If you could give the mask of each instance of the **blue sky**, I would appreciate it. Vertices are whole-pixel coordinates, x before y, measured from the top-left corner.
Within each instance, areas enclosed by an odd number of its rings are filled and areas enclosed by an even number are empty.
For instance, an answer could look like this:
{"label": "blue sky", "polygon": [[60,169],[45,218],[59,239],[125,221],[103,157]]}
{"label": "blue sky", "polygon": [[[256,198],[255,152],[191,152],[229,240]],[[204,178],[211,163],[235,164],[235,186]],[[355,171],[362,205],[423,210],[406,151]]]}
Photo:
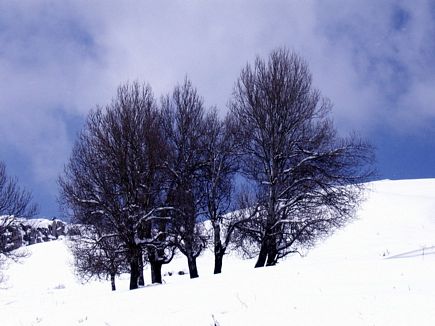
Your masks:
{"label": "blue sky", "polygon": [[224,113],[234,83],[242,67],[257,55],[265,56],[276,47],[286,46],[306,59],[312,71],[315,86],[334,103],[333,115],[338,130],[344,134],[354,130],[370,140],[377,148],[379,178],[435,178],[435,2],[428,0],[403,1],[349,0],[223,1],[180,0],[176,1],[51,1],[35,0],[9,1],[0,1],[0,145],[0,159],[6,162],[9,173],[19,178],[21,184],[31,190],[40,206],[40,215],[50,217],[59,215],[56,199],[58,190],[56,181],[68,158],[77,133],[90,109],[108,103],[121,82],[137,80],[150,83],[157,97],[166,93],[187,74],[198,88],[208,106],[215,105]]}

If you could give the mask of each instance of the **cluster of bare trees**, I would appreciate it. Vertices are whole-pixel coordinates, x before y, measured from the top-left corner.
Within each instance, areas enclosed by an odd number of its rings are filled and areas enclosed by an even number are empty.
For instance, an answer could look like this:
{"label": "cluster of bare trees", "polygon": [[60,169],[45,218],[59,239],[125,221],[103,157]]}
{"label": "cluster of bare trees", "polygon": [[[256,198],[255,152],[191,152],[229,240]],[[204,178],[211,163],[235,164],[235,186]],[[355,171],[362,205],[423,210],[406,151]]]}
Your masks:
{"label": "cluster of bare trees", "polygon": [[[84,231],[71,242],[78,272],[84,277],[110,276],[114,290],[114,276],[125,271],[130,271],[130,290],[143,284],[143,264],[150,264],[153,282],[162,283],[161,267],[171,260],[176,250],[186,256],[191,278],[198,277],[196,259],[211,241],[215,255],[215,273],[221,273],[223,257],[232,243],[251,255],[258,255],[256,266],[272,265],[288,254],[310,245],[317,239],[328,234],[351,218],[361,198],[363,183],[371,174],[372,148],[357,137],[339,138],[328,115],[331,106],[311,84],[311,76],[303,59],[283,49],[273,51],[267,61],[258,58],[254,64],[245,66],[236,83],[227,116],[222,120],[214,108],[207,110],[197,91],[187,79],[158,103],[149,86],[136,83],[121,86],[113,102],[91,112],[73,150],[71,157],[59,182],[63,206],[74,222],[83,225]],[[235,183],[245,180],[250,186],[236,192]],[[211,233],[204,230],[205,220],[211,221]]]}

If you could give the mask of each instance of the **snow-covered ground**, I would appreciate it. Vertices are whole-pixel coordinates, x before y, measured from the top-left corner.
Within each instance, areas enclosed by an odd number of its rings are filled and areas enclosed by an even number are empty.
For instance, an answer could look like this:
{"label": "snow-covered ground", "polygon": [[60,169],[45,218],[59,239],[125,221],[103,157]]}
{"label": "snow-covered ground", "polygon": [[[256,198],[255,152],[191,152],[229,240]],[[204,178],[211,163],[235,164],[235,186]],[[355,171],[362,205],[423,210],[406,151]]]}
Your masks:
{"label": "snow-covered ground", "polygon": [[63,240],[29,246],[31,256],[21,264],[12,264],[7,271],[9,279],[0,291],[0,325],[218,325],[222,326],[241,325],[435,325],[435,178],[426,180],[380,181],[371,184],[371,190],[360,210],[358,219],[317,246],[304,257],[294,256],[274,267],[253,269],[253,261],[243,261],[231,256],[225,259],[222,275],[212,275],[213,257],[208,252],[198,260],[200,278],[191,281],[187,275],[178,275],[178,271],[187,269],[184,258],[180,257],[164,268],[165,272],[172,271],[172,276],[164,276],[165,284],[145,287],[128,292],[128,279],[117,280],[118,291],[111,292],[109,282],[94,282],[82,285],[75,279],[70,262],[70,257]]}

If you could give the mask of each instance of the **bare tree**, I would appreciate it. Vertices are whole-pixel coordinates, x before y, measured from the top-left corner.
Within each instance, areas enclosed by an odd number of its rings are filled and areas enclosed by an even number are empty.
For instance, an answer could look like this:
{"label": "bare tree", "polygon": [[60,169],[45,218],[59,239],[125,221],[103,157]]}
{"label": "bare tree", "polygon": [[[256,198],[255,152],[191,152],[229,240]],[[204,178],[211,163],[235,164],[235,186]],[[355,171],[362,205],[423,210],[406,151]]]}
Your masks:
{"label": "bare tree", "polygon": [[372,173],[371,164],[374,153],[369,145],[355,136],[344,138],[338,137],[328,114],[332,106],[328,100],[321,97],[320,93],[312,87],[310,74],[307,65],[300,57],[283,49],[272,51],[267,61],[257,58],[253,67],[249,64],[243,69],[235,86],[230,109],[244,140],[244,156],[242,169],[245,176],[256,184],[256,195],[254,212],[246,223],[239,225],[239,231],[257,245],[259,251],[256,266],[273,265],[281,258],[297,250],[302,246],[309,246],[317,239],[328,234],[334,229],[343,225],[353,216],[360,201],[363,189],[361,182],[366,181]]}
{"label": "bare tree", "polygon": [[241,149],[240,137],[237,137],[237,131],[229,116],[224,120],[219,119],[216,110],[207,114],[205,121],[205,146],[204,150],[205,160],[205,164],[202,172],[205,214],[210,221],[213,229],[213,245],[215,258],[214,271],[215,274],[221,273],[222,269],[223,257],[227,250],[236,221],[234,213],[229,213],[231,208],[234,186],[234,178],[239,168],[238,155]]}
{"label": "bare tree", "polygon": [[125,250],[122,244],[123,242],[114,235],[108,235],[100,234],[94,227],[88,226],[80,226],[80,235],[70,236],[69,246],[74,258],[74,264],[77,275],[86,282],[94,278],[103,279],[110,278],[112,291],[116,290],[115,278],[120,274],[128,271],[127,262],[125,255]]}
{"label": "bare tree", "polygon": [[16,216],[23,217],[30,217],[34,216],[37,212],[37,205],[32,203],[32,197],[31,193],[21,188],[18,184],[17,179],[13,178],[7,176],[6,169],[4,162],[0,161],[0,215]]}
{"label": "bare tree", "polygon": [[174,236],[174,244],[187,258],[190,276],[192,278],[198,277],[196,258],[200,255],[206,244],[206,239],[202,227],[198,222],[204,213],[203,204],[203,194],[201,185],[202,171],[205,165],[204,150],[204,105],[190,81],[186,79],[183,84],[176,87],[171,96],[166,96],[162,101],[163,121],[165,136],[169,150],[169,155],[166,165],[169,180],[168,205],[172,207],[171,231]]}
{"label": "bare tree", "polygon": [[[26,256],[25,251],[11,251],[12,247],[9,247],[8,241],[5,233],[12,227],[16,217],[33,217],[37,212],[37,205],[32,202],[32,197],[31,193],[21,188],[18,184],[17,179],[9,177],[6,172],[6,167],[4,162],[0,161],[0,270],[4,265],[7,258],[17,260]],[[3,278],[0,274],[0,283]]]}
{"label": "bare tree", "polygon": [[162,174],[158,165],[165,160],[165,143],[160,132],[160,116],[150,87],[134,83],[119,87],[117,97],[105,108],[99,108],[89,114],[85,127],[75,145],[71,157],[63,175],[59,180],[62,205],[76,223],[93,226],[101,234],[113,236],[120,241],[130,268],[130,289],[136,289],[142,273],[141,266],[143,262],[142,254],[144,246],[158,240],[157,238],[151,238],[151,233],[143,231],[150,228],[146,225],[157,217],[157,212],[162,199]]}

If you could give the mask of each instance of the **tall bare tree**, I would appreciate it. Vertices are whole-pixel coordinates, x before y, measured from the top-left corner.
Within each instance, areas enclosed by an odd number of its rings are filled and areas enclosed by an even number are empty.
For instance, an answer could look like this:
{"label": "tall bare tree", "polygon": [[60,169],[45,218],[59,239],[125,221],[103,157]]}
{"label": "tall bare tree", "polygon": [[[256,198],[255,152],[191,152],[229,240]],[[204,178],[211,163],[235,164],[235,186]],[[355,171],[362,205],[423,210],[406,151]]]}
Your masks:
{"label": "tall bare tree", "polygon": [[361,198],[363,187],[362,183],[372,174],[371,163],[373,156],[371,146],[354,136],[343,138],[339,138],[328,115],[332,107],[331,103],[320,95],[320,92],[312,87],[312,77],[305,62],[299,56],[284,49],[279,49],[272,52],[267,61],[257,58],[253,66],[248,64],[242,71],[236,84],[230,106],[231,112],[244,138],[244,156],[242,169],[245,176],[256,184],[256,199],[254,204],[256,208],[249,221],[239,226],[240,233],[258,245],[259,252],[256,267],[275,264],[281,258],[303,246],[309,246],[317,239],[328,234],[334,229],[341,226],[353,216]]}
{"label": "tall bare tree", "polygon": [[221,120],[215,110],[207,114],[205,120],[205,131],[204,129],[205,143],[204,151],[205,159],[205,164],[202,172],[205,214],[211,223],[213,231],[213,245],[215,258],[214,271],[215,274],[221,273],[222,269],[223,258],[230,242],[232,233],[237,222],[234,215],[228,212],[233,208],[232,201],[234,193],[234,179],[239,167],[239,155],[241,148],[240,137],[237,136],[238,131],[231,118],[227,117],[225,120]]}
{"label": "tall bare tree", "polygon": [[155,218],[162,199],[161,188],[162,174],[158,166],[165,158],[165,146],[160,129],[160,116],[150,87],[134,83],[119,87],[116,98],[104,108],[98,108],[89,114],[85,127],[75,145],[71,157],[63,175],[60,179],[61,202],[74,221],[81,224],[92,225],[104,237],[113,236],[121,241],[130,269],[130,289],[136,289],[141,276],[142,252],[143,246],[159,240],[152,237],[148,224]]}
{"label": "tall bare tree", "polygon": [[206,240],[201,225],[197,223],[204,214],[203,199],[204,194],[201,186],[203,169],[205,165],[204,150],[204,104],[189,80],[185,79],[184,83],[176,87],[171,95],[164,97],[162,101],[163,121],[165,136],[169,150],[169,154],[166,166],[169,180],[168,205],[173,208],[172,212],[171,229],[174,236],[174,242],[177,247],[187,258],[190,276],[192,278],[198,277],[196,258],[200,255],[206,244]]}

